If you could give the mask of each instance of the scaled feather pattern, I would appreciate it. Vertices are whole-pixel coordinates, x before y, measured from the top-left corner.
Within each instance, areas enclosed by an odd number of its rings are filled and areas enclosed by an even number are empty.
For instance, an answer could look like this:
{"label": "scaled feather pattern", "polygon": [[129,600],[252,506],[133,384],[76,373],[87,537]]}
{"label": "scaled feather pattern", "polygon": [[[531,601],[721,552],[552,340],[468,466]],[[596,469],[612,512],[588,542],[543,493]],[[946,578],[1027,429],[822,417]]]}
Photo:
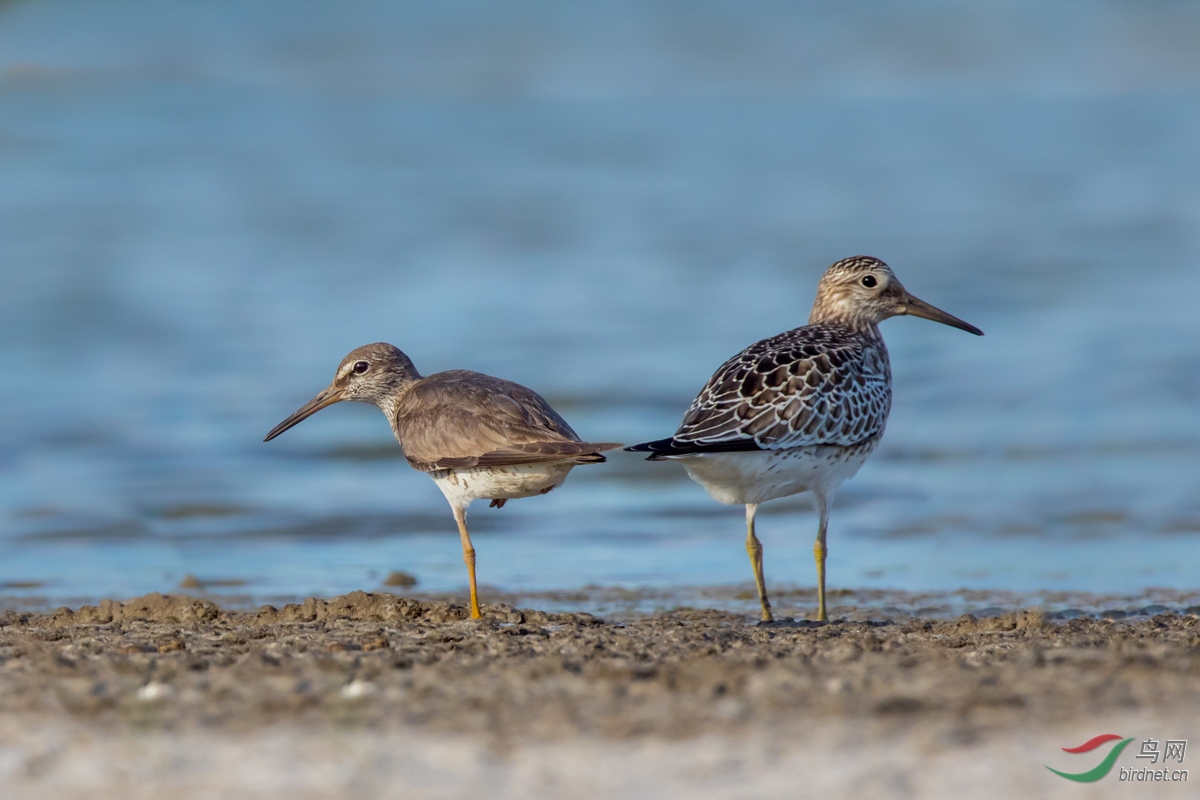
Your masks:
{"label": "scaled feather pattern", "polygon": [[882,435],[891,405],[890,368],[887,351],[882,339],[845,326],[826,324],[811,324],[756,342],[722,365],[692,403],[673,437],[637,448],[663,455],[740,450],[776,450],[818,445],[851,446]]}

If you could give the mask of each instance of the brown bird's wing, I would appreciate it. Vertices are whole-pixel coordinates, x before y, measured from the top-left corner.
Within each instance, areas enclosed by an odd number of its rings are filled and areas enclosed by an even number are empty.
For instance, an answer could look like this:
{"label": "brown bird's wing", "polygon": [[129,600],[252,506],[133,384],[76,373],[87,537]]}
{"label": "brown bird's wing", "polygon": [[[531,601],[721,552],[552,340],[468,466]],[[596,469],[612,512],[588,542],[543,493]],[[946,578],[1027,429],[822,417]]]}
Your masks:
{"label": "brown bird's wing", "polygon": [[475,372],[455,370],[435,374],[421,380],[402,397],[397,407],[397,428],[407,459],[414,468],[425,471],[453,468],[512,466],[570,459],[583,463],[604,461],[601,451],[618,448],[618,443],[583,443],[564,419],[537,393],[521,385]]}

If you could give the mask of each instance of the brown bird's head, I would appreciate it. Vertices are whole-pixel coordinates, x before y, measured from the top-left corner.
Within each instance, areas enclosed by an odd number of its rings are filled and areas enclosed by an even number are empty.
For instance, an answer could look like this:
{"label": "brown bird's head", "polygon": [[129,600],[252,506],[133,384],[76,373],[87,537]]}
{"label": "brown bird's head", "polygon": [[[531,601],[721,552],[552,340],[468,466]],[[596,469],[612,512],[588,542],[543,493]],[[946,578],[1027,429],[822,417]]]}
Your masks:
{"label": "brown bird's head", "polygon": [[421,377],[410,359],[401,350],[388,343],[373,343],[356,348],[343,358],[329,386],[270,431],[263,440],[269,441],[323,408],[341,401],[354,401],[371,403],[387,411],[401,391]]}

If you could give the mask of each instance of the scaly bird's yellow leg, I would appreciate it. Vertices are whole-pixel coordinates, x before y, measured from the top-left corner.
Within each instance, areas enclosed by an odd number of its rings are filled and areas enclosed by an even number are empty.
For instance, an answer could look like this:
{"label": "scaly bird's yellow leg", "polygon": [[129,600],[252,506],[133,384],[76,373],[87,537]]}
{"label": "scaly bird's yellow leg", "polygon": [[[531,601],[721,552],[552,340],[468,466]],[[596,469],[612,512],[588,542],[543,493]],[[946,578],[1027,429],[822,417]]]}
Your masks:
{"label": "scaly bird's yellow leg", "polygon": [[763,548],[755,533],[755,516],[758,504],[746,504],[747,533],[746,547],[754,573],[757,590],[762,610],[762,621],[769,622],[773,620],[771,609],[765,586],[765,580],[763,572]]}
{"label": "scaly bird's yellow leg", "polygon": [[817,621],[827,621],[827,616],[825,596],[825,564],[827,553],[827,547],[818,539],[814,545],[814,556],[816,565],[818,580],[818,604]]}
{"label": "scaly bird's yellow leg", "polygon": [[463,551],[463,556],[468,570],[470,590],[470,619],[481,619],[481,613],[478,601],[475,566],[476,562],[476,555],[467,528],[464,509],[454,507],[454,516],[459,529]]}
{"label": "scaly bird's yellow leg", "polygon": [[828,551],[826,541],[829,507],[831,499],[817,494],[817,502],[820,519],[818,535],[814,545],[814,556],[816,564],[818,583],[818,604],[817,621],[828,621],[826,605],[825,588],[825,564]]}

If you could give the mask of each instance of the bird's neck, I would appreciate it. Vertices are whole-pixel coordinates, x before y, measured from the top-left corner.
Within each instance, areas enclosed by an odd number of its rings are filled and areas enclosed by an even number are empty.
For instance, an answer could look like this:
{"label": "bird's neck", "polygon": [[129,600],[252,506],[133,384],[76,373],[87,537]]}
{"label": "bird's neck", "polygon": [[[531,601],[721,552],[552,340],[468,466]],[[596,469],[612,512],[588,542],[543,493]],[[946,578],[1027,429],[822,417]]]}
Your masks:
{"label": "bird's neck", "polygon": [[422,377],[414,368],[399,379],[391,389],[374,401],[386,417],[397,441],[403,445],[400,433],[399,418],[401,403],[403,399]]}
{"label": "bird's neck", "polygon": [[808,321],[809,325],[824,325],[849,329],[869,339],[882,342],[882,336],[877,323],[874,319],[863,314],[857,314],[847,309],[830,306],[822,306],[819,302],[814,307]]}
{"label": "bird's neck", "polygon": [[849,329],[869,338],[877,339],[881,337],[878,327],[878,320],[870,310],[836,293],[823,291],[819,291],[810,314],[809,324],[828,325]]}
{"label": "bird's neck", "polygon": [[390,395],[379,400],[376,404],[386,417],[396,439],[400,443],[400,436],[397,417],[398,396]]}

